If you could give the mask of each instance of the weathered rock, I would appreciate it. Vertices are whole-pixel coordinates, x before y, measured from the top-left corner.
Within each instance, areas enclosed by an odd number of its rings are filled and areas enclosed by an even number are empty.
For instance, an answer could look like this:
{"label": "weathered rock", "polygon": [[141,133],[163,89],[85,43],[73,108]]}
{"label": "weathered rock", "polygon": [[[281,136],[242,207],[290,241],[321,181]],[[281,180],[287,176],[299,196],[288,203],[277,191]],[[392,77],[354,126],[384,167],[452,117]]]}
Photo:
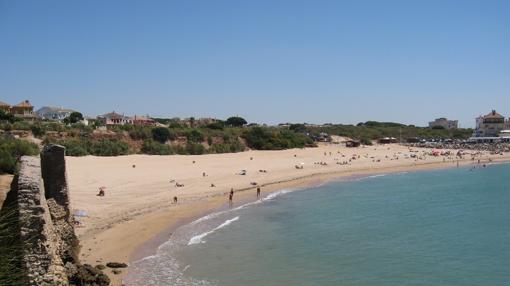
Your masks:
{"label": "weathered rock", "polygon": [[101,264],[97,264],[99,265],[96,265],[96,268],[100,270],[103,270],[107,267]]}
{"label": "weathered rock", "polygon": [[108,262],[106,265],[107,267],[112,268],[126,268],[129,266],[125,263],[113,262]]}
{"label": "weathered rock", "polygon": [[122,273],[122,271],[118,269],[113,269],[112,272],[113,274],[117,275]]}
{"label": "weathered rock", "polygon": [[110,284],[110,280],[107,275],[106,275],[100,270],[88,264],[78,265],[78,271],[74,276],[69,278],[70,282],[71,283],[78,286],[107,286]]}

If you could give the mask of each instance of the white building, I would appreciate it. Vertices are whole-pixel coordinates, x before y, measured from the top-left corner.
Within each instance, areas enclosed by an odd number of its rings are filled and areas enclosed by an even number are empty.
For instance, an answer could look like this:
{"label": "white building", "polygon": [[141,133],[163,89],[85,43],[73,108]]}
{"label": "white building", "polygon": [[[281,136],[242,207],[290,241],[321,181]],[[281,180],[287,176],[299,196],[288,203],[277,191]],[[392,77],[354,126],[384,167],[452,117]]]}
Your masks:
{"label": "white building", "polygon": [[437,127],[439,126],[444,128],[445,129],[457,129],[458,127],[458,120],[449,120],[445,118],[438,118],[433,121],[429,122],[429,127],[432,128]]}
{"label": "white building", "polygon": [[39,118],[43,119],[43,120],[62,121],[66,118],[73,112],[75,112],[75,111],[71,109],[67,109],[60,107],[53,107],[45,106],[36,111],[36,113]]}
{"label": "white building", "polygon": [[498,113],[493,109],[492,112],[484,116],[481,116],[476,119],[476,128],[474,132],[474,137],[498,137],[500,132],[506,128],[507,128],[510,123],[508,120],[505,120],[505,117]]}

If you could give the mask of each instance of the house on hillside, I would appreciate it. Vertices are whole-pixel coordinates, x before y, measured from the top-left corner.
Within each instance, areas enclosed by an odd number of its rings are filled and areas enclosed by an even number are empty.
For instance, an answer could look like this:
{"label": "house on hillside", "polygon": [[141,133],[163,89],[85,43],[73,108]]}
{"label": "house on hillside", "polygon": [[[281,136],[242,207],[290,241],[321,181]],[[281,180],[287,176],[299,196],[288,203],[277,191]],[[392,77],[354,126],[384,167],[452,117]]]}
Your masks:
{"label": "house on hillside", "polygon": [[34,108],[29,101],[30,100],[25,100],[18,104],[11,107],[10,109],[10,113],[16,117],[21,118],[27,120],[32,120],[36,119],[36,115],[33,110]]}
{"label": "house on hillside", "polygon": [[145,126],[152,126],[156,125],[156,121],[151,118],[147,116],[139,116],[135,115],[132,119],[132,121],[134,125]]}
{"label": "house on hillside", "polygon": [[103,125],[120,125],[133,124],[133,120],[129,117],[122,114],[119,114],[114,111],[110,112],[103,115],[97,116],[97,120]]}
{"label": "house on hillside", "polygon": [[61,122],[62,121],[75,111],[71,109],[67,109],[60,107],[55,107],[45,106],[36,111],[37,116],[40,118],[44,120],[57,121]]}

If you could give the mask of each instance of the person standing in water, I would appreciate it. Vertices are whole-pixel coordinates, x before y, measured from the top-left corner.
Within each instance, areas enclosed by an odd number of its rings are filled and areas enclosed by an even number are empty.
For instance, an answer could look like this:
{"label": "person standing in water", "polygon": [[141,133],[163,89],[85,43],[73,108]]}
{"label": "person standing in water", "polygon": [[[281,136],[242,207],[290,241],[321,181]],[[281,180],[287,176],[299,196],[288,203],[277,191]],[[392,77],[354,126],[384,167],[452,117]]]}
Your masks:
{"label": "person standing in water", "polygon": [[233,205],[233,199],[234,191],[232,187],[229,195],[229,206],[232,207]]}
{"label": "person standing in water", "polygon": [[257,191],[256,195],[257,193],[257,198],[260,198],[261,188],[259,187],[257,187]]}

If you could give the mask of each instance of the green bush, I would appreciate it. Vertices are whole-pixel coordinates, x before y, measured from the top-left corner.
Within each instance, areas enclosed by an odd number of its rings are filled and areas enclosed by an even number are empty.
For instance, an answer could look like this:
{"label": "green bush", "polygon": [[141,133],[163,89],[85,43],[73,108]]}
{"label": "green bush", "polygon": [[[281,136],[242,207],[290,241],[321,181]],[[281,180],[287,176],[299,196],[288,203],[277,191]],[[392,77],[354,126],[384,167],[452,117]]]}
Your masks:
{"label": "green bush", "polygon": [[200,143],[204,141],[204,135],[199,131],[195,129],[192,130],[186,134],[187,140],[192,143]]}
{"label": "green bush", "polygon": [[201,155],[205,153],[205,149],[203,145],[195,143],[188,143],[186,146],[186,153],[192,155]]}
{"label": "green bush", "polygon": [[26,155],[34,156],[39,154],[39,149],[36,144],[21,140],[17,139],[0,139],[0,173],[14,173],[16,170],[16,164],[20,157]]}
{"label": "green bush", "polygon": [[218,130],[223,130],[224,128],[224,123],[221,121],[216,121],[218,122],[214,122],[207,125],[205,127],[209,129]]}
{"label": "green bush", "polygon": [[101,156],[113,156],[126,155],[130,153],[129,150],[130,150],[129,146],[126,142],[117,140],[102,139],[96,142],[93,142],[91,146],[89,151],[92,155]]}
{"label": "green bush", "polygon": [[156,155],[167,155],[174,154],[174,152],[171,146],[157,142],[158,141],[149,140],[145,140],[147,141],[144,141],[142,146],[141,151],[143,154]]}
{"label": "green bush", "polygon": [[84,156],[89,155],[88,149],[90,148],[90,143],[84,140],[74,139],[72,139],[62,142],[59,143],[65,147],[66,147],[66,155],[71,156]]}
{"label": "green bush", "polygon": [[17,121],[12,124],[12,129],[15,130],[31,130],[31,124],[29,122],[25,121]]}
{"label": "green bush", "polygon": [[153,137],[153,135],[152,131],[149,127],[137,126],[128,132],[131,139],[136,140],[146,140]]}
{"label": "green bush", "polygon": [[32,134],[36,137],[40,137],[44,135],[45,133],[45,129],[44,131],[43,127],[39,124],[35,125],[32,125],[31,128]]}
{"label": "green bush", "polygon": [[372,140],[370,138],[364,137],[360,139],[360,143],[364,145],[370,146],[373,145]]}
{"label": "green bush", "polygon": [[291,148],[302,148],[313,143],[312,139],[302,134],[289,130],[272,129],[260,127],[253,127],[243,133],[243,137],[246,141],[249,147],[254,149],[261,150],[279,150]]}
{"label": "green bush", "polygon": [[165,143],[169,138],[170,136],[170,132],[168,128],[164,127],[157,127],[151,130],[153,140],[157,141],[161,143]]}
{"label": "green bush", "polygon": [[71,156],[84,156],[88,155],[103,156],[114,156],[125,155],[130,154],[130,149],[129,144],[121,140],[115,139],[103,139],[96,141],[88,139],[81,137],[83,138],[75,138],[66,140],[62,140],[54,142],[63,145],[66,149],[66,155]]}

